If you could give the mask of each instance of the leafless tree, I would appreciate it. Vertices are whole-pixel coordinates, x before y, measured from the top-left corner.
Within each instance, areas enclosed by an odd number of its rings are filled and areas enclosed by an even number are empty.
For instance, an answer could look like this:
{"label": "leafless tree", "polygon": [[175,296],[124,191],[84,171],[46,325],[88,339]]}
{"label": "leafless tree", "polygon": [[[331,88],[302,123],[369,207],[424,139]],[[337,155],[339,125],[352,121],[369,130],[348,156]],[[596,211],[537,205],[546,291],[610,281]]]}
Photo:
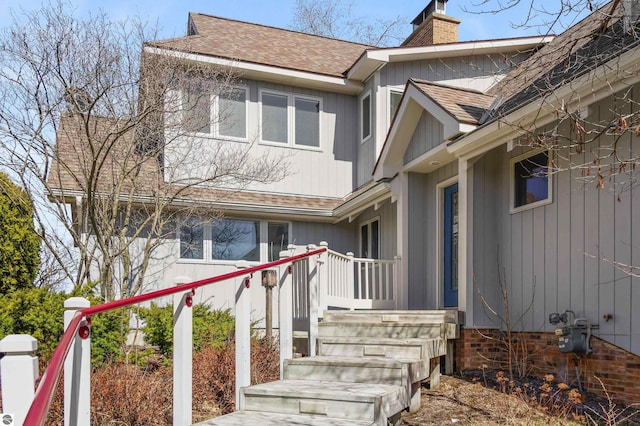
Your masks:
{"label": "leafless tree", "polygon": [[403,30],[403,26],[409,27],[405,18],[399,16],[392,19],[379,19],[373,20],[367,17],[355,15],[353,11],[353,3],[340,0],[322,0],[318,1],[306,0],[296,0],[296,7],[291,27],[299,31],[334,38],[342,39],[361,43],[372,46],[386,47],[399,45],[408,34]]}
{"label": "leafless tree", "polygon": [[[628,64],[640,42],[638,17],[640,12],[638,1],[614,0],[603,6],[603,2],[584,0],[564,0],[557,5],[532,0],[526,3],[529,13],[524,22],[532,25],[541,14],[555,18],[543,25],[552,25],[562,22],[566,17],[589,13],[580,23],[565,31],[521,64],[503,80],[489,91],[497,97],[493,109],[486,114],[484,121],[497,120],[513,129],[518,136],[513,140],[514,145],[549,150],[552,154],[548,172],[555,173],[566,171],[589,187],[611,190],[619,197],[637,184],[637,173],[640,169],[640,152],[634,148],[634,140],[640,136],[640,107],[637,92],[637,71]],[[533,120],[515,120],[508,115],[528,103],[537,104],[537,111],[532,114]],[[492,12],[499,13],[521,4],[520,0],[503,3],[486,0],[479,3],[487,7],[493,5]],[[596,103],[606,99],[606,107]]]}
{"label": "leafless tree", "polygon": [[234,97],[234,70],[188,61],[170,42],[150,43],[158,38],[157,33],[138,18],[113,23],[102,13],[84,18],[75,17],[69,4],[59,3],[14,17],[14,23],[0,34],[0,133],[1,167],[19,179],[30,192],[37,209],[36,220],[47,249],[74,287],[95,287],[106,301],[144,291],[149,269],[158,263],[158,248],[165,237],[174,235],[181,219],[202,210],[211,215],[211,205],[254,182],[272,182],[280,179],[287,170],[285,157],[251,156],[252,144],[219,141],[203,144],[201,134],[206,128],[223,124],[227,113],[222,107],[213,109],[211,101],[222,95],[228,100]]}

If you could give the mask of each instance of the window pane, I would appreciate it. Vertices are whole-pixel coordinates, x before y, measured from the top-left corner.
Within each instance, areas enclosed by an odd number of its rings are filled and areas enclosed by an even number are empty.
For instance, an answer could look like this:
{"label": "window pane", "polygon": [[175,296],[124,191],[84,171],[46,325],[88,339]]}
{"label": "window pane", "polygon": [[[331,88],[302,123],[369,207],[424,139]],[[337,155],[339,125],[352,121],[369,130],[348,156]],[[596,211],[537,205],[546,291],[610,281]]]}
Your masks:
{"label": "window pane", "polygon": [[184,124],[183,125],[184,129],[189,132],[210,133],[211,129],[211,108],[209,94],[199,88],[193,88],[183,89],[183,100],[182,107]]}
{"label": "window pane", "polygon": [[295,144],[300,145],[316,147],[320,147],[319,134],[319,128],[320,102],[315,100],[311,100],[296,98],[295,101]]}
{"label": "window pane", "polygon": [[368,225],[364,225],[362,226],[361,227],[361,250],[360,250],[362,258],[368,258],[369,254],[369,232]]}
{"label": "window pane", "polygon": [[260,261],[259,238],[259,222],[255,221],[223,219],[213,221],[212,228],[212,258],[215,260],[237,260]]}
{"label": "window pane", "polygon": [[246,129],[246,90],[242,89],[231,89],[220,94],[219,99],[219,134],[222,136],[227,136],[241,138],[246,138],[247,134]]}
{"label": "window pane", "polygon": [[402,97],[402,92],[398,92],[392,91],[390,93],[390,118],[388,119],[392,120],[394,117]]}
{"label": "window pane", "polygon": [[268,225],[268,261],[270,262],[279,259],[279,252],[286,250],[289,243],[289,227],[287,223],[274,223],[270,222]]}
{"label": "window pane", "polygon": [[262,140],[274,142],[288,143],[288,138],[287,109],[288,101],[287,96],[266,93],[262,93]]}
{"label": "window pane", "polygon": [[376,219],[376,221],[371,222],[370,226],[371,228],[371,252],[370,257],[373,259],[379,259],[379,223]]}
{"label": "window pane", "polygon": [[514,164],[514,184],[515,192],[514,196],[515,202],[515,207],[519,207],[539,201],[545,200],[549,198],[548,189],[548,152],[543,152],[523,160]]}
{"label": "window pane", "polygon": [[180,226],[180,257],[187,259],[203,259],[204,251],[203,253],[204,233],[202,222],[197,218],[187,218]]}
{"label": "window pane", "polygon": [[370,95],[368,95],[362,99],[362,139],[365,139],[370,136],[371,130],[371,113],[370,115],[371,107],[371,99]]}

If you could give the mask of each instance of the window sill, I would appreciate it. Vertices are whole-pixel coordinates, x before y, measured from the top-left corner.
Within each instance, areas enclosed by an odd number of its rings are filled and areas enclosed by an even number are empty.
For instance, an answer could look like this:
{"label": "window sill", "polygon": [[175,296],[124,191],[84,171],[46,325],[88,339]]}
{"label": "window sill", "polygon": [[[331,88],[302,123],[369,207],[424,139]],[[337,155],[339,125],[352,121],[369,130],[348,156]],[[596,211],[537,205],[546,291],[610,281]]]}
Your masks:
{"label": "window sill", "polygon": [[510,208],[510,214],[514,214],[519,213],[539,207],[551,204],[554,201],[550,198],[543,200],[517,207],[513,208]]}
{"label": "window sill", "polygon": [[277,147],[291,149],[295,149],[305,151],[318,152],[322,152],[322,149],[319,147],[314,147],[302,145],[294,145],[286,143],[274,142],[261,140],[258,144],[264,146]]}

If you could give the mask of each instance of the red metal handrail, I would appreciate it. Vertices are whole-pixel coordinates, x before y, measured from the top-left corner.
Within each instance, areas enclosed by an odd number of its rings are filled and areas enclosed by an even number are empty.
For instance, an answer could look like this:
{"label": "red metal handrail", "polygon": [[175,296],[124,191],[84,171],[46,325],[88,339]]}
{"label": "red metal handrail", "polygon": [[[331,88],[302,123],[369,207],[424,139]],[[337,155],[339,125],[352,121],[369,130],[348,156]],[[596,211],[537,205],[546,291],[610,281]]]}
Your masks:
{"label": "red metal handrail", "polygon": [[64,333],[42,377],[27,415],[23,424],[25,426],[40,426],[44,425],[54,393],[63,369],[63,364],[75,336],[84,317],[88,318],[96,314],[182,292],[186,290],[195,290],[196,288],[253,273],[265,269],[292,262],[327,251],[326,246],[319,249],[264,264],[242,269],[221,275],[144,294],[114,301],[91,307],[82,309],[76,312]]}

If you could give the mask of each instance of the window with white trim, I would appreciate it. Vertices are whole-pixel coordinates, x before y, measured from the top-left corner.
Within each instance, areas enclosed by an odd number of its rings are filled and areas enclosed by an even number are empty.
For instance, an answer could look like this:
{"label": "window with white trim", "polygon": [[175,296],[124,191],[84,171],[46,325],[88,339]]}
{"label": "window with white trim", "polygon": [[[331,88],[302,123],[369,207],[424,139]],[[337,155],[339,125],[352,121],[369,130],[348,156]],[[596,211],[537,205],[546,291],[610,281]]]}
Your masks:
{"label": "window with white trim", "polygon": [[286,222],[264,221],[244,219],[232,219],[228,218],[207,220],[202,218],[190,217],[181,221],[178,228],[180,244],[180,258],[184,260],[196,260],[208,262],[244,260],[254,262],[263,262],[277,260],[281,251],[286,250],[289,243],[289,232],[290,224]]}
{"label": "window with white trim", "polygon": [[389,124],[393,119],[399,106],[403,93],[402,91],[394,90],[389,90]]}
{"label": "window with white trim", "polygon": [[533,151],[512,159],[510,163],[511,213],[513,213],[538,206],[551,203],[552,199],[552,179],[549,173],[550,155],[550,151]]}
{"label": "window with white trim", "polygon": [[322,108],[322,101],[317,98],[267,91],[260,91],[261,115],[261,142],[272,144],[280,144],[292,146],[320,149],[320,119]]}
{"label": "window with white trim", "polygon": [[361,98],[360,103],[360,115],[361,141],[363,142],[367,140],[371,135],[371,129],[372,125],[371,120],[372,115],[371,100],[371,92],[369,91]]}
{"label": "window with white trim", "polygon": [[185,130],[189,132],[217,137],[225,139],[247,140],[248,114],[248,87],[233,87],[227,88],[216,94],[211,94],[201,87],[191,87],[183,90],[182,95],[182,116]]}
{"label": "window with white trim", "polygon": [[379,229],[379,219],[376,218],[364,223],[360,225],[360,255],[362,258],[379,259],[380,242]]}

